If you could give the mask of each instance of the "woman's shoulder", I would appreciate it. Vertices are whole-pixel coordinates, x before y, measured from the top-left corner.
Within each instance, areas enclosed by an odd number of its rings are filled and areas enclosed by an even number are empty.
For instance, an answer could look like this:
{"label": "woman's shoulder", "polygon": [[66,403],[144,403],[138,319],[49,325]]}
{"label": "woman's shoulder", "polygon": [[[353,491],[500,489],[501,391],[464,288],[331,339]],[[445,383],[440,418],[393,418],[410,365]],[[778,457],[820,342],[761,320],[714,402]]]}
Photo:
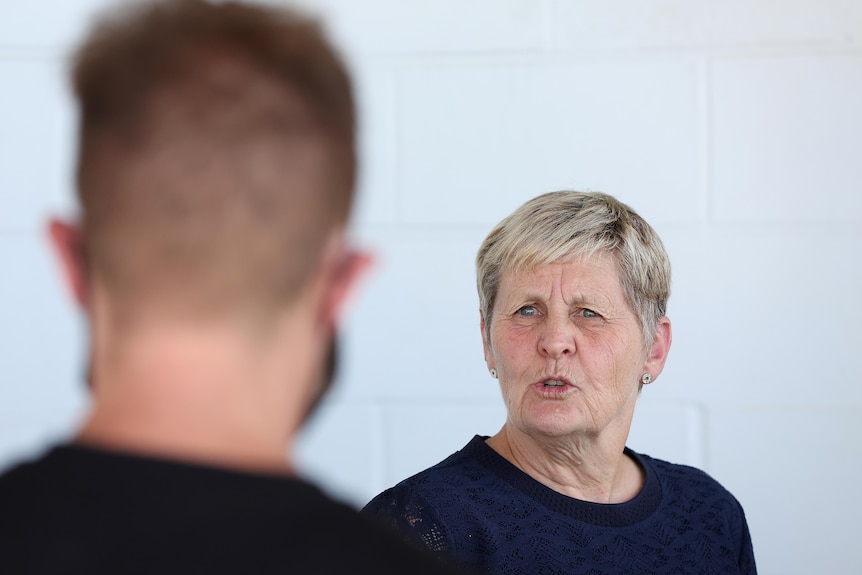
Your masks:
{"label": "woman's shoulder", "polygon": [[687,526],[687,533],[679,532],[679,540],[690,539],[692,534],[706,534],[710,537],[728,537],[728,548],[738,552],[742,573],[756,573],[750,534],[744,510],[737,498],[717,480],[704,470],[688,465],[677,464],[640,454],[634,454],[636,458],[647,470],[647,476],[652,472],[660,485],[662,493],[662,502],[657,513],[669,520]]}
{"label": "woman's shoulder", "polygon": [[647,474],[653,472],[660,485],[663,493],[663,499],[666,503],[670,501],[676,506],[683,502],[692,508],[700,508],[717,504],[722,505],[735,515],[743,513],[741,506],[735,496],[714,477],[702,469],[689,465],[673,463],[646,455],[631,452],[643,467],[647,469]]}
{"label": "woman's shoulder", "polygon": [[727,491],[719,482],[708,473],[700,468],[685,464],[674,463],[644,454],[626,451],[634,456],[636,460],[640,462],[642,466],[649,466],[663,483],[667,482],[694,485],[701,485],[725,492]]}
{"label": "woman's shoulder", "polygon": [[440,551],[449,549],[452,543],[448,525],[451,521],[451,511],[464,508],[465,499],[471,491],[470,484],[488,477],[479,469],[480,463],[471,455],[476,437],[466,446],[435,465],[405,479],[380,493],[361,509],[361,513],[374,519],[389,529],[400,533],[409,540],[433,550]]}
{"label": "woman's shoulder", "polygon": [[470,482],[477,478],[477,468],[480,464],[473,455],[477,441],[484,441],[480,436],[475,436],[465,447],[455,452],[438,463],[403,480],[382,492],[369,503],[366,508],[383,503],[394,504],[400,506],[414,500],[450,499],[452,492],[459,493]]}

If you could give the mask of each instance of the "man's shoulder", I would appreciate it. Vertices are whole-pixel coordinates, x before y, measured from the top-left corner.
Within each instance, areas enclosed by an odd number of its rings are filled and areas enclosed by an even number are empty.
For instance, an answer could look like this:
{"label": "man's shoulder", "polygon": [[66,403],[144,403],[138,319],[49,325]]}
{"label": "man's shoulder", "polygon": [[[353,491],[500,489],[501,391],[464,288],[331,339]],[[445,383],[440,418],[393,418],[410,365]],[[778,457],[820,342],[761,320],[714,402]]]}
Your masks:
{"label": "man's shoulder", "polygon": [[[36,460],[12,468],[0,477],[0,547],[6,560],[28,572],[47,573],[62,569],[70,573],[102,573],[107,565],[115,572],[198,572],[223,573],[249,571],[263,573],[298,571],[308,573],[368,572],[385,573],[448,573],[434,558],[423,555],[340,501],[333,499],[312,484],[297,478],[263,476],[159,460],[61,447]],[[90,485],[81,481],[89,475]]]}
{"label": "man's shoulder", "polygon": [[0,472],[0,518],[10,515],[15,508],[38,504],[41,500],[41,492],[44,487],[44,482],[53,475],[50,470],[51,464],[51,451],[35,458],[25,459],[18,462]]}

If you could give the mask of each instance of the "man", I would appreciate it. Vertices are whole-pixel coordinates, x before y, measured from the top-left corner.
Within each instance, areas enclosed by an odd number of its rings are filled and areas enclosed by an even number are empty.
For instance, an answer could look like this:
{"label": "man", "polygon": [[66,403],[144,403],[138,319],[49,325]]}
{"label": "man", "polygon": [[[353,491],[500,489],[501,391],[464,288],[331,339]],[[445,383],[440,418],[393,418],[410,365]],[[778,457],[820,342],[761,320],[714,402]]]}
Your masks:
{"label": "man", "polygon": [[349,79],[340,61],[315,25],[294,13],[228,3],[180,0],[151,3],[103,20],[76,55],[72,80],[81,112],[77,183],[82,216],[77,224],[51,222],[50,233],[73,292],[89,320],[91,410],[73,441],[0,477],[0,570],[5,573],[437,573],[445,570],[295,477],[289,456],[292,439],[333,375],[335,329],[343,302],[369,264],[369,257],[346,247],[345,230],[355,178],[354,115]]}

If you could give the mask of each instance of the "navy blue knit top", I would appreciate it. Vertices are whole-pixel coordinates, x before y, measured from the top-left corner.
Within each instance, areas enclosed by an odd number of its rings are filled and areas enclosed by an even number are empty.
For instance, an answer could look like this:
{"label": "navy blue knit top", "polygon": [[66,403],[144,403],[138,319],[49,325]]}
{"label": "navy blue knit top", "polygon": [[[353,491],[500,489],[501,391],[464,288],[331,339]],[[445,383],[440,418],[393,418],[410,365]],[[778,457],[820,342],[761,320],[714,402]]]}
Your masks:
{"label": "navy blue knit top", "polygon": [[626,450],[645,474],[644,488],[633,500],[619,504],[599,504],[574,499],[546,487],[507,461],[485,443],[485,438],[476,436],[462,449],[440,463],[379,494],[362,511],[374,515],[415,542],[449,556],[454,562],[483,573],[523,575],[534,574],[756,574],[752,545],[743,510],[735,498],[717,482],[700,470],[655,459]]}

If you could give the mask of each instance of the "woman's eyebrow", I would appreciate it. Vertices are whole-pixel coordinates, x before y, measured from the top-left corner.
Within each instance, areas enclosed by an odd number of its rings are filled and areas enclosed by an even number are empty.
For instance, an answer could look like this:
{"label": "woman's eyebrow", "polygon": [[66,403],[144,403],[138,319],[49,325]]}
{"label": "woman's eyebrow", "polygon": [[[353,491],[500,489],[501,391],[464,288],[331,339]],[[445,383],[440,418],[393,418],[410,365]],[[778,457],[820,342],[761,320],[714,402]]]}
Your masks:
{"label": "woman's eyebrow", "polygon": [[608,307],[613,307],[613,301],[601,291],[596,291],[586,292],[580,291],[565,298],[566,303],[571,306],[582,305],[607,308]]}

